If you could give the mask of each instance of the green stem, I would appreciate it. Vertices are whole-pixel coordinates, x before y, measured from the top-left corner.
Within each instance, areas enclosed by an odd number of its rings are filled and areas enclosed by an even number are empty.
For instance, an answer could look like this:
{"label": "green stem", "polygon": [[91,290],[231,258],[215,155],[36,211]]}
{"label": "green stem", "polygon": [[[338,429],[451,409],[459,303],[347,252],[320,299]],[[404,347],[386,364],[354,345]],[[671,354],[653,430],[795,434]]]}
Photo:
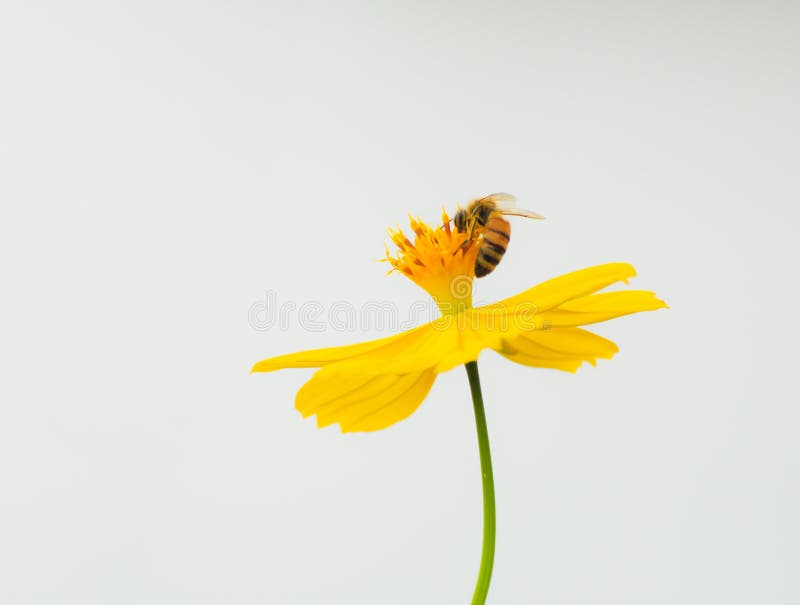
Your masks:
{"label": "green stem", "polygon": [[477,365],[477,361],[472,361],[465,364],[469,380],[475,415],[481,466],[484,510],[483,543],[480,568],[471,605],[483,605],[486,600],[491,579],[494,558],[496,526],[495,515],[495,501],[493,477],[489,439]]}

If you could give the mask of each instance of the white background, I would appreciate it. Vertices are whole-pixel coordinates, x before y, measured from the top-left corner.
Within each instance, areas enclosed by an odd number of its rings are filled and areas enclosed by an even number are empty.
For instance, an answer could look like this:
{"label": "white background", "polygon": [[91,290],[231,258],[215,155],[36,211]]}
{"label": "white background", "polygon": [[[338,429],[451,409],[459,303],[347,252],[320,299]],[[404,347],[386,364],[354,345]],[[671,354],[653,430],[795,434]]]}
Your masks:
{"label": "white background", "polygon": [[470,600],[480,552],[481,496],[474,422],[463,370],[442,375],[417,414],[386,431],[361,436],[320,429],[293,410],[293,395],[311,371],[249,375],[253,361],[308,347],[354,342],[394,331],[357,319],[350,330],[306,330],[295,312],[284,329],[254,330],[247,313],[271,291],[280,303],[393,302],[402,314],[426,294],[379,264],[387,225],[403,223],[409,211],[435,221],[441,210],[493,191],[509,191],[548,221],[516,221],[510,251],[497,272],[478,284],[477,299],[489,302],[570,270],[610,261],[631,261],[641,273],[632,286],[656,290],[672,308],[597,326],[622,347],[618,358],[574,375],[517,366],[489,352],[480,359],[496,470],[499,530],[491,604],[792,604],[800,602],[798,514],[797,271],[800,11],[796,2],[328,3],[7,2],[0,8],[0,491],[0,602],[8,604],[462,604]]}

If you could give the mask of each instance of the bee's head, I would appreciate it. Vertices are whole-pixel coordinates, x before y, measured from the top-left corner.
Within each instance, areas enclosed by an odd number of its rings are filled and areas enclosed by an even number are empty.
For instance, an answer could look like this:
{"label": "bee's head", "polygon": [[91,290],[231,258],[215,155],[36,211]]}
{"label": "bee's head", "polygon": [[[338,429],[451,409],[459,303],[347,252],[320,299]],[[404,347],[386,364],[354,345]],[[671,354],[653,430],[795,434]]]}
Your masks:
{"label": "bee's head", "polygon": [[467,211],[459,207],[456,213],[453,218],[454,225],[457,231],[461,233],[465,232],[467,229],[467,223],[468,215]]}

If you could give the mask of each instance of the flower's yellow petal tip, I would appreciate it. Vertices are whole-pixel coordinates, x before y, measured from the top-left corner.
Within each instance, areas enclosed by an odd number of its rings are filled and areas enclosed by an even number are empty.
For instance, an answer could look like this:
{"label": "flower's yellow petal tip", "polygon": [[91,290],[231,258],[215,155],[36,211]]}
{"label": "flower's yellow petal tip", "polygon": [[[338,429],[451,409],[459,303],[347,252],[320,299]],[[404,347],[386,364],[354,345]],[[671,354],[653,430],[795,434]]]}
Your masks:
{"label": "flower's yellow petal tip", "polygon": [[620,267],[620,281],[626,285],[630,285],[630,280],[637,276],[637,272],[634,266],[628,263],[621,262],[619,263],[613,263],[611,264]]}
{"label": "flower's yellow petal tip", "polygon": [[654,292],[646,291],[642,292],[650,295],[650,299],[649,304],[645,310],[651,310],[670,309],[669,305],[662,299],[658,298]]}
{"label": "flower's yellow petal tip", "polygon": [[619,279],[623,279],[635,277],[637,274],[636,268],[630,263],[622,261],[615,261],[599,265],[591,266],[577,271],[586,271],[586,272],[602,270],[615,273],[619,275]]}
{"label": "flower's yellow petal tip", "polygon": [[269,358],[255,363],[252,367],[250,371],[251,374],[256,373],[263,373],[273,371],[281,368],[278,366],[272,367]]}

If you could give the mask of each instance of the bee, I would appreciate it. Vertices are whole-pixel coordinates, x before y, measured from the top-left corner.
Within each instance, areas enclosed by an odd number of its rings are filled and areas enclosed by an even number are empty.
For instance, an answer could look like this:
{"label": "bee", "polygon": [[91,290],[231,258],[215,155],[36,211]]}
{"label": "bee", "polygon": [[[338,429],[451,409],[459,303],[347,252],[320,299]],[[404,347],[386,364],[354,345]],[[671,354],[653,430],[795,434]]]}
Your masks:
{"label": "bee", "polygon": [[475,264],[475,276],[479,278],[487,275],[493,271],[502,259],[510,240],[510,224],[503,216],[520,216],[535,219],[543,219],[544,217],[534,212],[515,208],[516,197],[506,193],[496,193],[472,201],[465,209],[459,208],[452,220],[457,231],[461,233],[470,233],[460,249],[468,247],[472,242],[477,241],[479,246]]}

